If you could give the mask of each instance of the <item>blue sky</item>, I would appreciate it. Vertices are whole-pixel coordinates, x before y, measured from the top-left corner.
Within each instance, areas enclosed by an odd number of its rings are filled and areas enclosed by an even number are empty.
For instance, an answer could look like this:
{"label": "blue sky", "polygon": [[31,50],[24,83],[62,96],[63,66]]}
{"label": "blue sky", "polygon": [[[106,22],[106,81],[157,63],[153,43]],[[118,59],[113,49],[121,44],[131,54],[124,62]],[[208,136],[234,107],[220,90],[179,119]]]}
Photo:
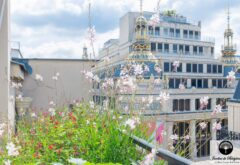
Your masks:
{"label": "blue sky", "polygon": [[[87,17],[88,13],[88,0],[11,0],[12,14],[12,41],[17,41],[21,42],[21,47],[24,57],[49,58],[81,58],[83,44],[88,45],[86,30],[88,25],[88,21]],[[226,26],[226,16],[228,0],[162,0],[161,5],[161,10],[174,9],[181,14],[188,17],[191,21],[202,21],[202,34],[205,36],[214,37],[216,40],[216,54],[220,56],[220,47],[223,42],[223,33]],[[118,37],[118,26],[119,18],[127,12],[130,11],[139,11],[139,0],[92,0],[93,8],[93,23],[97,30],[95,46],[98,51],[101,48],[104,42],[109,39]],[[231,18],[231,25],[234,31],[234,38],[236,43],[240,46],[239,38],[240,36],[240,14],[238,14],[240,7],[240,0],[230,0]],[[158,0],[144,0],[144,5],[143,9],[146,11],[153,11],[156,6]]]}

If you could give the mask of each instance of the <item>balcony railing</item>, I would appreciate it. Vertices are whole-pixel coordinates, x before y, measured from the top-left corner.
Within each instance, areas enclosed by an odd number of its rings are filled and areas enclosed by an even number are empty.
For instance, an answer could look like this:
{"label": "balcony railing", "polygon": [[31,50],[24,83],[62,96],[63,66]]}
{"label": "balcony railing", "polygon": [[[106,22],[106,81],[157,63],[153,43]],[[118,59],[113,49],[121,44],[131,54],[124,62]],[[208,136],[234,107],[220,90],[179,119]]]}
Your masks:
{"label": "balcony railing", "polygon": [[[159,148],[158,150],[157,148],[156,155],[162,159],[167,162],[168,165],[189,165],[193,163],[191,160],[181,157],[173,153],[172,153],[169,151]],[[131,136],[130,138],[132,139],[134,143],[144,149],[149,150],[147,151],[152,151],[153,148],[154,150],[154,146],[146,141],[135,136]]]}

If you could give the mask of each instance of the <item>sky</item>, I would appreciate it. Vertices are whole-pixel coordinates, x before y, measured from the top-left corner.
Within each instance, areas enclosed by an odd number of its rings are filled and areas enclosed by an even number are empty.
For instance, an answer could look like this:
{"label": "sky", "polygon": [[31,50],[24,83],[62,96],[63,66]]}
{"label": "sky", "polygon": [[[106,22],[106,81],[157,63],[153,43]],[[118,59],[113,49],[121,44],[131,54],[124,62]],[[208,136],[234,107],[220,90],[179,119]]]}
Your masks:
{"label": "sky", "polygon": [[[89,0],[11,0],[11,40],[13,41],[20,42],[22,54],[27,58],[81,58],[82,54],[82,49],[85,44],[89,48],[89,42],[87,38],[88,18],[88,4]],[[223,44],[223,34],[226,27],[227,19],[227,12],[228,0],[161,0],[161,10],[175,9],[180,14],[186,16],[190,20],[195,22],[202,21],[202,35],[208,37],[214,37],[216,42],[216,56],[220,56],[221,45]],[[92,22],[96,29],[96,40],[94,44],[96,52],[103,46],[104,42],[111,38],[118,38],[119,34],[119,18],[129,11],[139,11],[139,0],[92,0]],[[240,16],[239,12],[240,6],[240,0],[230,0],[231,22],[231,26],[234,31],[234,42],[240,47]],[[158,0],[143,0],[143,11],[154,11]]]}

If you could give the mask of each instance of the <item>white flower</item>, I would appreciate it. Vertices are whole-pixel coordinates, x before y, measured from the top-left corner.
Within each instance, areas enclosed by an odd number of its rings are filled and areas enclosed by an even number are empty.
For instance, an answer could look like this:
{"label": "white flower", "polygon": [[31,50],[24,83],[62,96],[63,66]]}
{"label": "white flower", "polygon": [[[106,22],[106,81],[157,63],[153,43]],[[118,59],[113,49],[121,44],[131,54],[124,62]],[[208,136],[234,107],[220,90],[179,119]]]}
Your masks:
{"label": "white flower", "polygon": [[158,65],[154,67],[155,71],[158,73],[160,73],[162,70]]}
{"label": "white flower", "polygon": [[100,82],[100,78],[96,75],[94,75],[93,80],[99,83]]}
{"label": "white flower", "polygon": [[153,96],[149,96],[148,99],[148,103],[151,104],[153,103]]}
{"label": "white flower", "polygon": [[60,75],[59,71],[58,73],[57,71],[56,76],[59,77]]}
{"label": "white flower", "polygon": [[110,60],[110,58],[106,56],[106,57],[103,58],[104,63],[105,62],[109,62]]}
{"label": "white flower", "polygon": [[212,129],[216,131],[217,130],[221,130],[222,126],[221,127],[221,122],[217,123],[216,121],[213,125]]}
{"label": "white flower", "polygon": [[124,117],[120,116],[119,115],[119,119],[122,119]]}
{"label": "white flower", "polygon": [[180,90],[184,90],[185,89],[185,85],[183,84],[179,84],[179,88]]}
{"label": "white flower", "polygon": [[147,156],[146,154],[146,157],[145,157],[143,162],[141,162],[141,165],[153,165],[154,163],[154,158],[156,154],[156,153],[155,149],[152,149],[151,154],[150,152]]}
{"label": "white flower", "polygon": [[205,96],[201,98],[200,101],[200,108],[202,109],[206,107],[207,107],[209,98],[208,96]]}
{"label": "white flower", "polygon": [[39,74],[36,74],[35,76],[35,80],[42,82],[43,81],[43,77]]}
{"label": "white flower", "polygon": [[159,97],[156,98],[157,101],[161,101],[159,102],[162,103],[168,100],[169,100],[170,96],[169,97],[169,93],[163,92],[161,92],[159,96]]}
{"label": "white flower", "polygon": [[207,127],[207,123],[206,122],[203,122],[199,123],[199,125],[202,130],[206,128]]}
{"label": "white flower", "polygon": [[214,110],[213,109],[212,115],[214,115],[218,113],[221,113],[222,111],[222,107],[219,103],[218,106],[217,104]]}
{"label": "white flower", "polygon": [[144,72],[149,72],[150,70],[148,66],[146,64],[144,67]]}
{"label": "white flower", "polygon": [[178,67],[180,66],[180,62],[178,61],[174,61],[172,65],[173,67],[173,71],[175,71],[176,72]]}
{"label": "white flower", "polygon": [[93,101],[90,101],[89,104],[90,104],[90,108],[93,109],[94,109],[94,105],[95,106]]}
{"label": "white flower", "polygon": [[55,81],[57,81],[58,80],[58,76],[54,76],[51,78]]}
{"label": "white flower", "polygon": [[53,102],[55,101],[51,101],[48,103],[50,104],[48,105],[53,107],[57,105]]}
{"label": "white flower", "polygon": [[86,124],[89,125],[90,123],[90,121],[88,120],[86,120]]}
{"label": "white flower", "polygon": [[158,13],[156,13],[152,15],[148,23],[150,25],[155,26],[159,24],[160,22],[160,18]]}
{"label": "white flower", "polygon": [[6,160],[5,162],[4,160],[4,165],[11,165],[11,161],[10,160]]}
{"label": "white flower", "polygon": [[173,135],[172,136],[171,134],[170,139],[174,140],[178,140],[178,135],[176,134]]}
{"label": "white flower", "polygon": [[82,165],[86,163],[87,161],[84,160],[80,158],[71,158],[67,160],[69,161],[68,162],[78,165]]}
{"label": "white flower", "polygon": [[19,151],[17,151],[21,148],[20,147],[16,147],[12,142],[8,143],[7,142],[6,148],[8,152],[8,156],[18,156],[19,155]]}
{"label": "white flower", "polygon": [[132,66],[134,67],[134,74],[137,75],[141,75],[143,72],[142,65],[138,65],[140,64]]}
{"label": "white flower", "polygon": [[49,108],[48,111],[49,111],[51,116],[55,116],[56,112],[57,111],[53,108]]}
{"label": "white flower", "polygon": [[123,97],[121,96],[117,99],[120,101],[124,100],[123,99]]}
{"label": "white flower", "polygon": [[32,112],[34,113],[31,113],[31,117],[36,118],[37,117],[36,113]]}
{"label": "white flower", "polygon": [[16,98],[17,100],[22,101],[23,101],[23,98],[21,94],[19,94]]}
{"label": "white flower", "polygon": [[228,73],[227,79],[230,84],[236,79],[235,74],[235,73],[236,72],[232,71]]}
{"label": "white flower", "polygon": [[186,140],[189,140],[190,138],[189,134],[188,136],[187,134],[185,137]]}
{"label": "white flower", "polygon": [[135,120],[131,119],[128,119],[125,123],[125,125],[130,127],[131,130],[135,129],[136,125],[136,124]]}
{"label": "white flower", "polygon": [[12,88],[16,88],[17,89],[22,88],[22,84],[20,83],[18,83],[12,82],[11,85]]}

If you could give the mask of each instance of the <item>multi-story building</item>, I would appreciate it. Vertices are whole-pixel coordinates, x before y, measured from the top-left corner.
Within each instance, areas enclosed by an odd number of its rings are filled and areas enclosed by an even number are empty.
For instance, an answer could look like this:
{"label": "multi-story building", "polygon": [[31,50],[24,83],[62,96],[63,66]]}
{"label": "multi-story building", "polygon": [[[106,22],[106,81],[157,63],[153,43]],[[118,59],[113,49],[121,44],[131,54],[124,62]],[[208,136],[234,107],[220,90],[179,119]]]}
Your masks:
{"label": "multi-story building", "polygon": [[[100,61],[93,70],[102,79],[112,77],[116,83],[119,78],[121,70],[124,65],[134,62],[143,65],[148,66],[148,73],[144,74],[141,80],[136,80],[137,88],[134,94],[134,102],[132,98],[133,93],[116,93],[117,98],[122,97],[117,101],[117,105],[123,109],[133,104],[134,111],[140,111],[147,121],[163,124],[166,131],[164,137],[165,141],[161,147],[170,149],[174,140],[168,138],[172,135],[176,135],[178,141],[182,141],[187,140],[179,147],[187,151],[182,155],[194,159],[209,156],[210,150],[210,146],[209,141],[216,138],[217,131],[211,128],[216,124],[221,124],[222,127],[227,127],[227,108],[226,101],[233,96],[234,88],[234,83],[230,84],[226,77],[228,72],[232,70],[237,61],[227,65],[225,54],[230,47],[236,50],[229,41],[233,34],[229,26],[225,33],[225,45],[223,48],[223,62],[215,57],[215,40],[203,37],[201,30],[201,22],[195,23],[190,22],[186,17],[178,15],[173,12],[168,12],[159,14],[160,19],[158,23],[154,25],[147,24],[154,13],[148,12],[129,12],[120,18],[120,32],[119,39],[111,39],[105,43],[103,49],[99,52]],[[94,101],[99,103],[110,96],[102,95],[104,92],[98,87],[100,86],[97,82],[94,86],[95,92],[93,96]],[[165,92],[170,94],[170,99],[161,104],[157,98],[160,92]],[[200,103],[201,98],[209,99],[207,106],[202,107]],[[222,113],[213,114],[217,105],[221,105],[222,109]],[[145,107],[144,98],[153,98],[152,102]],[[206,125],[205,130],[199,127],[203,121]],[[155,68],[159,66],[162,70],[159,75]],[[237,59],[235,50],[230,56]],[[178,63],[177,69],[174,63]],[[191,143],[185,142],[190,139]],[[189,146],[190,143],[194,145]]]}

